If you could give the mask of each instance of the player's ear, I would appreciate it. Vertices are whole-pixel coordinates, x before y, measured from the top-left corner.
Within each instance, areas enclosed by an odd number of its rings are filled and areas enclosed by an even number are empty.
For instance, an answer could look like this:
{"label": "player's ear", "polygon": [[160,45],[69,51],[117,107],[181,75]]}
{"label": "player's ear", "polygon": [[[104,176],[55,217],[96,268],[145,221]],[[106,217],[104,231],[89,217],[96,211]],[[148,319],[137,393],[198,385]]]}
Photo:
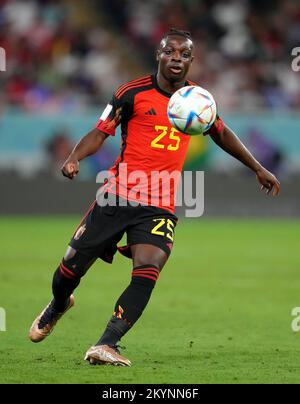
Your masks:
{"label": "player's ear", "polygon": [[191,64],[192,64],[194,60],[194,56],[192,56],[191,59]]}
{"label": "player's ear", "polygon": [[161,53],[161,51],[159,48],[156,52],[156,61],[159,62],[159,58]]}

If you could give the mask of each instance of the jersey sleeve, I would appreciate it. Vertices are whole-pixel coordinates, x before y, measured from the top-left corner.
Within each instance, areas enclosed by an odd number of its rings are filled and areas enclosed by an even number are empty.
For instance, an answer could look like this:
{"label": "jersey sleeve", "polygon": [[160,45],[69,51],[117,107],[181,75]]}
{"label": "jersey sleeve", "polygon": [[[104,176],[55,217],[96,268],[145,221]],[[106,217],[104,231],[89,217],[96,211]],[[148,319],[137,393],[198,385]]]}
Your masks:
{"label": "jersey sleeve", "polygon": [[114,136],[116,129],[118,125],[124,123],[129,120],[132,114],[133,106],[131,101],[127,94],[120,98],[117,98],[115,94],[114,94],[111,101],[107,105],[102,114],[95,127],[100,131],[112,136]]}
{"label": "jersey sleeve", "polygon": [[216,119],[210,129],[208,129],[205,133],[204,131],[204,135],[217,135],[222,133],[224,129],[225,125],[223,120],[222,119],[218,114],[216,118]]}

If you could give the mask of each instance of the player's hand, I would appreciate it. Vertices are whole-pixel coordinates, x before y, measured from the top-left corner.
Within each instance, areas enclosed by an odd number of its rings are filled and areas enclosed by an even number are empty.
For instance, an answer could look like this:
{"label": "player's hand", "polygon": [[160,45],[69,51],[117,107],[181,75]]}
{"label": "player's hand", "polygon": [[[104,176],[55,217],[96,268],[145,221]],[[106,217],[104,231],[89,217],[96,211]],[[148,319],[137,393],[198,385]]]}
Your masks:
{"label": "player's hand", "polygon": [[265,192],[268,196],[271,192],[274,197],[279,195],[280,191],[280,183],[276,177],[270,172],[263,167],[260,167],[256,172],[257,179],[260,184],[261,184],[261,190]]}
{"label": "player's hand", "polygon": [[69,157],[64,164],[61,169],[63,176],[68,177],[66,178],[72,179],[76,177],[79,171],[79,161],[73,158],[71,158]]}

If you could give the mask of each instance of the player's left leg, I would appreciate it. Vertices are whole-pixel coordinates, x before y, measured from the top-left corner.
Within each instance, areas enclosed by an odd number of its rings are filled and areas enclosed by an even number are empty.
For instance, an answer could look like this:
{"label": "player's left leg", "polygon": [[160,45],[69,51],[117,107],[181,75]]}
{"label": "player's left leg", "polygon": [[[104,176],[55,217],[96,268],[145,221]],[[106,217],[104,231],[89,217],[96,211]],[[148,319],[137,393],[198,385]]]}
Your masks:
{"label": "player's left leg", "polygon": [[81,279],[93,264],[98,257],[108,262],[112,262],[114,253],[117,251],[117,244],[123,236],[125,226],[118,214],[119,212],[118,208],[109,206],[99,206],[95,201],[90,208],[73,235],[66,253],[62,261],[54,274],[52,284],[53,299],[43,311],[37,316],[32,325],[29,332],[29,338],[34,342],[40,342],[46,338],[52,331],[57,322],[74,304],[74,300],[73,291],[79,286]]}
{"label": "player's left leg", "polygon": [[168,255],[160,248],[150,244],[138,244],[131,246],[131,250],[133,263],[132,279],[129,285],[116,302],[114,313],[108,324],[104,333],[96,345],[90,348],[86,354],[86,358],[91,364],[104,363],[109,363],[117,365],[130,366],[131,362],[120,355],[117,349],[117,344],[141,316],[149,301],[153,290],[160,273],[168,259]]}

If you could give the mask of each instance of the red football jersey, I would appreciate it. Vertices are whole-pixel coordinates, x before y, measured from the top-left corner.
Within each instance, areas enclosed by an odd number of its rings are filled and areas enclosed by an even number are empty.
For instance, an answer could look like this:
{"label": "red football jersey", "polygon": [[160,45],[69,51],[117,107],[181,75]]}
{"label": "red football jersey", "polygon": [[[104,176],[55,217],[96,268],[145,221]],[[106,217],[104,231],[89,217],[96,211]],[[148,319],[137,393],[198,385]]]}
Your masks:
{"label": "red football jersey", "polygon": [[[167,115],[167,107],[171,95],[159,88],[155,75],[149,75],[123,85],[115,93],[110,103],[106,108],[96,126],[100,131],[110,135],[115,135],[115,128],[121,123],[121,152],[114,166],[109,169],[110,177],[102,188],[103,192],[108,191],[118,195],[125,199],[147,205],[156,206],[174,213],[175,207],[175,195],[188,148],[190,136],[181,133],[170,124]],[[222,131],[224,126],[222,120],[218,117],[216,122],[210,131]],[[195,85],[188,81],[184,85]]]}

